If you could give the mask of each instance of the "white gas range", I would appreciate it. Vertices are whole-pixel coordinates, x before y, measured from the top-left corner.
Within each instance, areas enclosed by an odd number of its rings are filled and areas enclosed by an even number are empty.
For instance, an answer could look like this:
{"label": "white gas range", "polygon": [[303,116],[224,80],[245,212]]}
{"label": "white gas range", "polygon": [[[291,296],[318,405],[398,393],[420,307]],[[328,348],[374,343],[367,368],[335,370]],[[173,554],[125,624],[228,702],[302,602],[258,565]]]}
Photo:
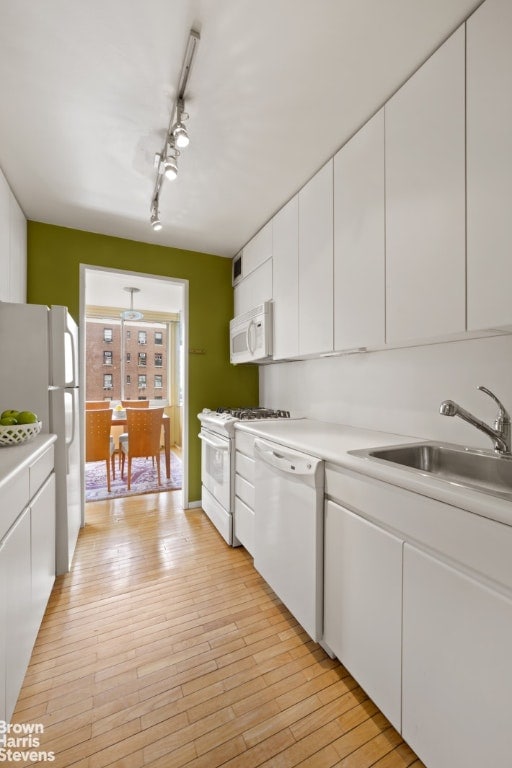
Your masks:
{"label": "white gas range", "polygon": [[255,408],[238,408],[234,409],[220,408],[216,410],[205,409],[197,416],[201,423],[201,430],[199,436],[202,442],[201,458],[202,464],[202,508],[228,544],[235,546],[241,545],[233,533],[234,477],[234,431],[236,422],[258,419],[283,419],[290,418],[290,412],[257,407]]}

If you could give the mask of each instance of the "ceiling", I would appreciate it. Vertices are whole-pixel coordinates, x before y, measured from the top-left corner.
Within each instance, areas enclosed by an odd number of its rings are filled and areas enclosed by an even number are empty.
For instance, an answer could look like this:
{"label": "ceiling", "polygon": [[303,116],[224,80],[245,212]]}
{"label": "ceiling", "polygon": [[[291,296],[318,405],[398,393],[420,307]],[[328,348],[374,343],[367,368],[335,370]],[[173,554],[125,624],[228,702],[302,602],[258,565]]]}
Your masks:
{"label": "ceiling", "polygon": [[130,273],[117,270],[109,270],[85,268],[85,305],[98,307],[130,309],[131,295],[126,289],[130,287],[139,289],[133,295],[133,309],[145,312],[174,313],[180,313],[184,308],[185,302],[183,282],[159,277],[152,277],[148,275]]}
{"label": "ceiling", "polygon": [[[310,178],[477,5],[481,0],[144,0],[2,0],[0,19],[0,92],[3,96],[0,123],[0,165],[28,219],[85,230],[231,257]],[[179,159],[179,177],[163,185],[160,209],[163,229],[156,234],[149,226],[150,205],[155,182],[154,155],[163,148],[190,28],[195,27],[201,36],[185,94],[191,143]]]}

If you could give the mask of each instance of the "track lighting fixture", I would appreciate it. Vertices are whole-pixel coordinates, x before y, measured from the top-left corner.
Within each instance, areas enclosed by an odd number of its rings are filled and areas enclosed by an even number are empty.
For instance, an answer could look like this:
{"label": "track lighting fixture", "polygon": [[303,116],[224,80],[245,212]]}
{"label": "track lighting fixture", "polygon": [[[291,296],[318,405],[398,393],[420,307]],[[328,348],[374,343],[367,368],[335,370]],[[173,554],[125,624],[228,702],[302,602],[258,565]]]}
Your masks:
{"label": "track lighting fixture", "polygon": [[176,179],[178,172],[178,166],[177,159],[180,154],[179,150],[189,146],[189,136],[183,121],[188,120],[188,115],[185,111],[185,91],[193,59],[200,37],[199,33],[191,28],[183,62],[175,101],[171,113],[171,118],[167,132],[164,148],[155,158],[155,166],[158,170],[151,204],[150,221],[152,228],[156,231],[162,228],[159,213],[159,199],[164,178],[170,180]]}
{"label": "track lighting fixture", "polygon": [[151,210],[150,222],[153,230],[158,231],[162,229],[162,225],[160,220],[158,208],[158,203],[155,198],[152,203]]}

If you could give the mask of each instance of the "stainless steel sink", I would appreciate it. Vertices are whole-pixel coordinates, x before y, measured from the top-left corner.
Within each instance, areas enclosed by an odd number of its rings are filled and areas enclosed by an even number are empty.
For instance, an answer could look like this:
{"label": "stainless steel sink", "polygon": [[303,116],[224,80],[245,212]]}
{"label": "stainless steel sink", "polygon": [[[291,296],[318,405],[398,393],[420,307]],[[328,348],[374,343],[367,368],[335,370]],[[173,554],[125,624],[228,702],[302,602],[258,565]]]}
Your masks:
{"label": "stainless steel sink", "polygon": [[444,481],[512,500],[512,457],[450,444],[428,442],[394,446],[389,446],[366,450],[350,451],[351,455],[358,456],[369,460],[394,464],[409,471],[427,474]]}

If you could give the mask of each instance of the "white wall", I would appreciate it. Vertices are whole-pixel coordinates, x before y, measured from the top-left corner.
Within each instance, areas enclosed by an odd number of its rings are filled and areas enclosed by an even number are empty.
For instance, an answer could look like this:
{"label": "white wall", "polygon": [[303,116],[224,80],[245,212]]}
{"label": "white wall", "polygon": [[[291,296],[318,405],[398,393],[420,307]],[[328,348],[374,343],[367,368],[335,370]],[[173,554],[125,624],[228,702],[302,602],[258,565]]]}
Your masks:
{"label": "white wall", "polygon": [[498,396],[508,410],[512,413],[512,335],[507,335],[364,353],[346,356],[260,366],[260,404],[269,407],[291,410],[292,414],[338,423],[419,437],[455,442],[477,447],[491,448],[491,442],[486,436],[460,419],[441,416],[438,408],[443,399],[452,399],[488,423],[492,424],[498,408],[488,396],[476,390],[477,385],[485,385]]}

